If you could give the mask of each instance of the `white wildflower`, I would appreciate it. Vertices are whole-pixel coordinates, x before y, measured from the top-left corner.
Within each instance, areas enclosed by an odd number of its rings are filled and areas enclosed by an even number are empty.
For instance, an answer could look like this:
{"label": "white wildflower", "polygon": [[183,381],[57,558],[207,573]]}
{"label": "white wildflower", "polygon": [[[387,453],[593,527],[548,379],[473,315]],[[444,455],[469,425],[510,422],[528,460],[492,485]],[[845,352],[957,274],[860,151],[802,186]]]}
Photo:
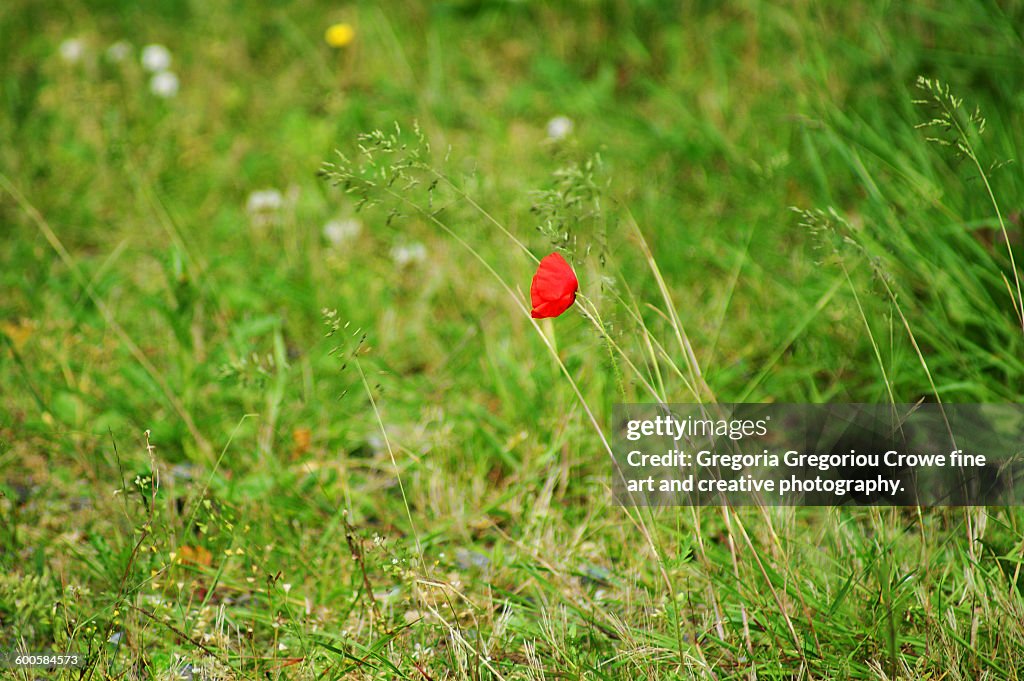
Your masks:
{"label": "white wildflower", "polygon": [[169,69],[172,61],[171,53],[165,46],[158,44],[149,44],[142,49],[141,58],[141,62],[144,68],[148,71],[156,73]]}
{"label": "white wildflower", "polygon": [[254,215],[258,215],[276,212],[282,207],[284,200],[282,193],[276,189],[265,189],[251,192],[247,200],[246,208],[249,213]]}
{"label": "white wildflower", "polygon": [[425,246],[420,243],[412,243],[412,244],[397,246],[391,250],[391,256],[395,263],[400,267],[404,267],[413,264],[422,262],[426,259],[427,253]]}
{"label": "white wildflower", "polygon": [[565,116],[557,116],[548,121],[546,128],[547,130],[547,136],[550,140],[559,141],[567,137],[573,132],[574,124],[572,120]]}
{"label": "white wildflower", "polygon": [[333,247],[338,248],[342,247],[345,243],[355,239],[359,236],[362,230],[362,225],[360,221],[353,218],[331,220],[325,224],[322,231],[324,237]]}
{"label": "white wildflower", "polygon": [[128,41],[122,40],[114,43],[109,46],[105,52],[107,60],[113,63],[119,63],[128,58],[131,52],[131,45]]}
{"label": "white wildflower", "polygon": [[77,63],[83,58],[85,51],[85,44],[83,40],[79,38],[72,38],[63,41],[59,47],[59,52],[62,59],[68,63]]}
{"label": "white wildflower", "polygon": [[173,72],[167,71],[163,71],[153,75],[150,81],[150,89],[153,94],[162,98],[171,98],[177,95],[179,88],[179,79]]}

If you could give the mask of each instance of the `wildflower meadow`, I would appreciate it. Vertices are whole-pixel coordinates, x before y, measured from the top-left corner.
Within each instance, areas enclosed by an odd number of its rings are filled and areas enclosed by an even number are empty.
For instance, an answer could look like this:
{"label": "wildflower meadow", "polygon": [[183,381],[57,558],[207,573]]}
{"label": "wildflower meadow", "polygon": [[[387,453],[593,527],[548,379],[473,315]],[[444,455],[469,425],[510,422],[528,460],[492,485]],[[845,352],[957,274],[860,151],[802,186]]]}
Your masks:
{"label": "wildflower meadow", "polygon": [[0,7],[0,498],[0,675],[14,679],[284,679],[1016,681],[1024,677],[1024,511],[1015,505],[645,505],[615,492],[616,413],[622,404],[1011,405],[1024,402],[1024,1],[938,0],[917,3],[731,0],[727,2],[478,0],[240,3],[6,0]]}

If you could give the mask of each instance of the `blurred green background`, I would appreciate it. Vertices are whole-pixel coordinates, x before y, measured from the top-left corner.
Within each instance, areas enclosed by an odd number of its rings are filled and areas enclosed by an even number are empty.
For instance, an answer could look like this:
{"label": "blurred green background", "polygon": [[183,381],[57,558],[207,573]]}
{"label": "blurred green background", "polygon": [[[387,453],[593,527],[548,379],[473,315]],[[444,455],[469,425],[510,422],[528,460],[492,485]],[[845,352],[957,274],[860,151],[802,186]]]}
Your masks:
{"label": "blurred green background", "polygon": [[[903,607],[901,563],[941,566],[964,560],[992,580],[1016,580],[995,562],[985,569],[955,518],[918,519],[934,542],[921,558],[901,555],[877,570],[884,532],[907,532],[907,519],[878,512],[864,535],[830,515],[825,565],[803,544],[767,558],[784,575],[808,559],[807,595],[865,583],[861,598],[806,606],[815,612],[843,613],[854,625],[815,631],[842,649],[868,632],[856,655],[808,654],[813,626],[782,646],[773,627],[741,637],[748,614],[775,612],[756,562],[738,561],[752,587],[725,586],[734,558],[722,544],[694,564],[682,540],[695,531],[691,518],[662,518],[675,551],[648,556],[614,509],[592,516],[586,504],[606,499],[604,463],[576,395],[508,294],[454,241],[405,204],[384,197],[365,208],[318,172],[339,151],[356,158],[359,133],[421,126],[433,163],[459,190],[440,197],[443,219],[526,298],[533,266],[471,202],[518,236],[538,257],[567,242],[584,291],[596,302],[611,334],[647,378],[661,374],[665,399],[693,398],[670,369],[684,364],[659,288],[638,244],[634,221],[649,243],[712,392],[722,401],[1019,401],[1024,390],[1024,325],[1017,312],[1024,181],[1018,161],[1024,138],[1024,2],[530,2],[230,3],[7,0],[0,9],[0,472],[7,533],[0,563],[39,578],[45,604],[69,578],[93,586],[81,608],[110,630],[122,573],[148,579],[118,521],[143,522],[150,505],[111,512],[110,490],[153,467],[141,433],[148,428],[162,467],[185,466],[181,506],[213,497],[261,538],[242,541],[234,524],[210,544],[217,574],[243,584],[245,570],[293,571],[293,583],[320,583],[319,601],[361,603],[338,510],[413,550],[419,560],[452,562],[448,541],[484,548],[506,576],[466,583],[485,592],[503,579],[541,584],[526,609],[574,597],[554,576],[578,573],[570,527],[595,523],[589,560],[645,594],[621,618],[655,652],[608,675],[671,666],[656,651],[691,648],[645,608],[666,608],[654,565],[674,564],[670,579],[725,588],[727,628],[709,644],[730,674],[789,669],[794,660],[834,678],[875,678],[871,657],[963,674],[1019,668],[1021,657],[996,637],[963,640],[932,629],[948,587],[921,586],[918,619],[876,613],[876,599]],[[615,400],[650,398],[584,319],[569,313],[547,328],[567,368],[605,422]],[[168,497],[151,560],[193,543],[194,520]],[[248,608],[260,646],[272,650],[270,623],[281,617],[309,635],[309,620],[266,601]],[[596,673],[617,642],[573,642],[577,678]],[[532,541],[552,554],[548,576],[501,555]],[[1021,533],[1012,513],[989,523],[1002,531],[991,556],[1012,555]],[[224,548],[276,544],[259,562],[218,567]],[[72,504],[105,549],[59,532]],[[523,624],[551,667],[567,668],[559,644]],[[49,623],[33,639],[85,641],[81,627]],[[410,641],[389,638],[395,665],[414,679]],[[770,526],[751,516],[754,554],[772,545]],[[352,26],[351,43],[329,46],[324,33],[337,22]],[[917,86],[919,75],[947,83],[956,101]],[[356,605],[327,617],[337,627],[369,610]],[[949,617],[962,630],[980,617],[964,605]],[[682,618],[718,606],[699,592]],[[999,605],[980,616],[994,632],[1008,611]],[[324,309],[348,328],[325,339]],[[651,360],[644,332],[670,349]],[[550,224],[563,226],[570,237],[553,245]],[[382,441],[381,423],[398,452],[394,463]],[[592,626],[595,618],[573,609],[569,620]],[[440,667],[478,678],[449,658]],[[917,128],[937,116],[952,129]],[[497,631],[491,612],[475,630]],[[406,191],[412,202],[428,200],[420,187]],[[304,647],[310,675],[321,662]],[[199,616],[184,607],[177,628]],[[800,536],[803,520],[778,532]]]}

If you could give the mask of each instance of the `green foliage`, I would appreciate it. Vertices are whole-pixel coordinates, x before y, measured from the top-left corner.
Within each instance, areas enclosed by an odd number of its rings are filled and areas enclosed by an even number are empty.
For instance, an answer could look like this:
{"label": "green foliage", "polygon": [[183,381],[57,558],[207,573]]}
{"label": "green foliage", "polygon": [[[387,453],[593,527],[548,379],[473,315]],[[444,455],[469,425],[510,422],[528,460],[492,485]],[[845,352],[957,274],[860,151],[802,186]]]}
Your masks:
{"label": "green foliage", "polygon": [[12,572],[0,573],[0,622],[5,633],[1,640],[6,649],[12,648],[18,641],[18,636],[30,641],[45,640],[52,636],[54,604],[56,600],[53,577],[48,572],[41,574],[29,574]]}
{"label": "green foliage", "polygon": [[[1024,662],[1020,624],[1022,516],[1018,509],[661,509],[642,513],[611,505],[602,439],[615,400],[715,398],[725,401],[1020,401],[1024,392],[1024,323],[1020,279],[1024,186],[1018,165],[1024,143],[1020,2],[850,3],[472,2],[323,4],[305,0],[232,9],[215,3],[70,2],[57,13],[32,0],[12,0],[0,15],[0,395],[0,643],[86,652],[95,678],[179,678],[189,663],[221,678],[1018,679]],[[534,260],[554,249],[568,255],[582,283],[577,305],[550,325],[533,325],[527,314]],[[176,97],[158,98],[138,58],[146,43],[165,43],[181,85]],[[325,45],[323,30],[339,20],[355,26],[356,40],[342,51]],[[549,135],[548,120],[568,116],[572,132]],[[126,40],[131,54],[119,62],[106,50]]]}

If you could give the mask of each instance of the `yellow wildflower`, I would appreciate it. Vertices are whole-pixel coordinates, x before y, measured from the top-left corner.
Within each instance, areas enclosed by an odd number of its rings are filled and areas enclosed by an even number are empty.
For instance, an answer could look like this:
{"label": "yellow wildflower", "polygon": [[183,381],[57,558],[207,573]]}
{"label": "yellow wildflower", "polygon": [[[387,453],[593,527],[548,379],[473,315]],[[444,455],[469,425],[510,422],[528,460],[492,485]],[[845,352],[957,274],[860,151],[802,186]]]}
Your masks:
{"label": "yellow wildflower", "polygon": [[329,26],[325,33],[325,40],[331,47],[338,48],[342,48],[347,46],[352,43],[355,37],[355,31],[352,25],[347,23],[337,23]]}

